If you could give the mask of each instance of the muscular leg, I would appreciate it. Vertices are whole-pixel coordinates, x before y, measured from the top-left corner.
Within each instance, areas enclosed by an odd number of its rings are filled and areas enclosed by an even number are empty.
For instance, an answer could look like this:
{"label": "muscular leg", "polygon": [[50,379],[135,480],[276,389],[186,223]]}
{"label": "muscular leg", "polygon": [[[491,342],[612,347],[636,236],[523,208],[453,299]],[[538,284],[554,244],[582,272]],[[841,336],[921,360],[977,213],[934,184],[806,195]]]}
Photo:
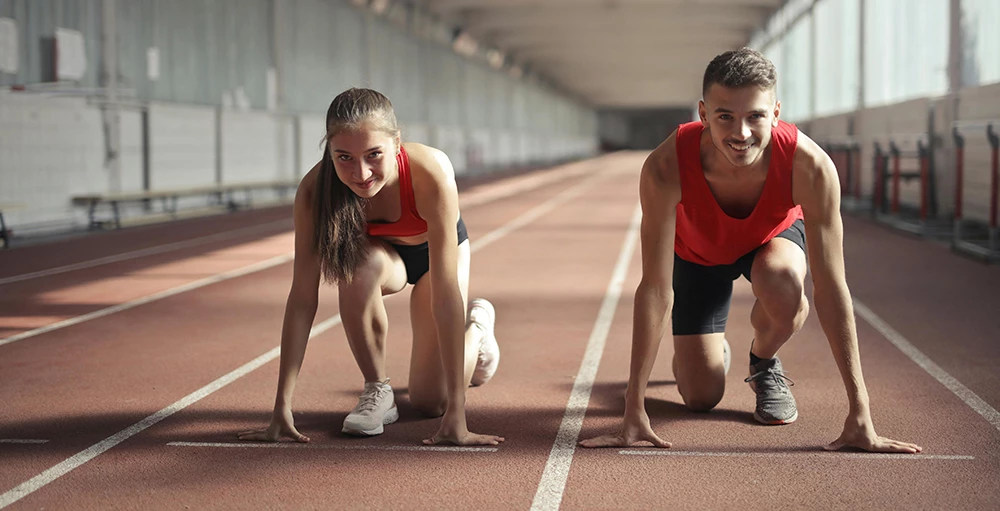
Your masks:
{"label": "muscular leg", "polygon": [[[431,285],[428,272],[419,280],[412,291],[410,302],[410,314],[413,333],[413,348],[410,367],[409,394],[411,402],[415,408],[430,416],[440,416],[445,412],[447,405],[447,390],[443,370],[436,325],[433,315]],[[477,361],[478,349],[483,333],[479,327],[467,322],[465,333],[465,363],[464,382],[468,387]],[[470,246],[467,240],[458,246],[458,280],[463,299],[463,305],[467,307],[470,263]]]}
{"label": "muscular leg", "polygon": [[759,249],[754,259],[751,271],[753,293],[757,298],[751,313],[751,323],[755,331],[755,337],[751,350],[753,354],[763,359],[774,357],[781,346],[796,332],[802,327],[808,315],[809,305],[804,292],[804,281],[807,269],[806,258],[803,250],[792,241],[782,238],[774,238]]}
{"label": "muscular leg", "polygon": [[725,373],[723,343],[734,279],[740,274],[734,267],[711,267],[694,264],[675,256],[673,279],[674,301],[672,315],[675,354],[673,361],[673,368],[679,391],[687,407],[698,412],[710,410],[720,402],[725,390]]}
{"label": "muscular leg", "polygon": [[673,369],[678,388],[686,406],[693,411],[708,411],[715,407],[722,399],[725,389],[725,373],[723,363],[723,346],[724,332],[696,335],[674,335],[674,348]]}
{"label": "muscular leg", "polygon": [[350,283],[340,283],[339,288],[339,301],[342,320],[351,350],[366,382],[384,381],[386,377],[384,366],[385,352],[385,341],[388,323],[382,296],[396,293],[406,286],[406,271],[402,261],[396,251],[383,242],[373,240],[366,260],[358,270]]}

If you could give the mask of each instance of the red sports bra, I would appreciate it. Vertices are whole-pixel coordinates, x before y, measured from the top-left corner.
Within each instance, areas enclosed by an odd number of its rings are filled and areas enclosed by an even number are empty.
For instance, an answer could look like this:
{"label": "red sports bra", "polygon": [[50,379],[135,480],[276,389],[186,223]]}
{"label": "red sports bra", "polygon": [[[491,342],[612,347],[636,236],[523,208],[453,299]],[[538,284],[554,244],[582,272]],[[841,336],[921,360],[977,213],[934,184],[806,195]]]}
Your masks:
{"label": "red sports bra", "polygon": [[404,148],[400,147],[400,153],[396,156],[399,175],[400,188],[401,215],[398,221],[390,223],[380,223],[368,222],[367,231],[370,236],[408,237],[425,233],[428,229],[426,221],[420,217],[416,207],[413,189],[408,156]]}

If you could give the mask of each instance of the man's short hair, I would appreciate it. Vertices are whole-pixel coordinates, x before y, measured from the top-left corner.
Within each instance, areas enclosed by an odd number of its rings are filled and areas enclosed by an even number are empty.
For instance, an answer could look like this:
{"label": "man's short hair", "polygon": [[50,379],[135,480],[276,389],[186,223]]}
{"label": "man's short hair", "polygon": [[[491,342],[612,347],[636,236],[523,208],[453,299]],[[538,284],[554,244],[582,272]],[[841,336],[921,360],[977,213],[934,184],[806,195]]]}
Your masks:
{"label": "man's short hair", "polygon": [[737,50],[728,51],[719,55],[712,60],[706,69],[703,82],[703,96],[713,84],[718,84],[728,88],[737,88],[749,86],[756,86],[764,90],[774,90],[777,82],[777,73],[774,64],[758,51],[745,47]]}

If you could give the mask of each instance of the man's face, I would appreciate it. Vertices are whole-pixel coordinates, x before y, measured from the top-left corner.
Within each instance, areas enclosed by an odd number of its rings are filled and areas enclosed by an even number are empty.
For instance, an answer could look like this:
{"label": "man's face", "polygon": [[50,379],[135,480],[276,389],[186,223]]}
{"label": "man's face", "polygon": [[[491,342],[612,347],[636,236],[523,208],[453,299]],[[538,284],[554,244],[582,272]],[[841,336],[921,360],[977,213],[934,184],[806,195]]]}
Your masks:
{"label": "man's face", "polygon": [[750,166],[759,160],[764,150],[770,142],[772,128],[777,126],[780,109],[780,102],[776,101],[774,89],[766,90],[756,86],[730,88],[717,84],[712,84],[699,105],[699,113],[702,124],[709,128],[712,142],[729,163],[736,167]]}

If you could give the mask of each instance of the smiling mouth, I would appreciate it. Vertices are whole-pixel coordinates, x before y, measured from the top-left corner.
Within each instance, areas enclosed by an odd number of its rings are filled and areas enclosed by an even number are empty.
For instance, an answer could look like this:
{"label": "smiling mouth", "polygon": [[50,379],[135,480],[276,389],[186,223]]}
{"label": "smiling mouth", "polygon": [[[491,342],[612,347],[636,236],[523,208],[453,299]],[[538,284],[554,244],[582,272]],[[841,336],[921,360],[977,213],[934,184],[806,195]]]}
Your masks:
{"label": "smiling mouth", "polygon": [[750,143],[736,144],[731,142],[726,144],[732,149],[738,152],[745,152],[751,148],[754,144]]}
{"label": "smiling mouth", "polygon": [[374,184],[376,180],[374,177],[370,179],[361,183],[356,183],[357,186],[362,189],[367,189],[371,188]]}

